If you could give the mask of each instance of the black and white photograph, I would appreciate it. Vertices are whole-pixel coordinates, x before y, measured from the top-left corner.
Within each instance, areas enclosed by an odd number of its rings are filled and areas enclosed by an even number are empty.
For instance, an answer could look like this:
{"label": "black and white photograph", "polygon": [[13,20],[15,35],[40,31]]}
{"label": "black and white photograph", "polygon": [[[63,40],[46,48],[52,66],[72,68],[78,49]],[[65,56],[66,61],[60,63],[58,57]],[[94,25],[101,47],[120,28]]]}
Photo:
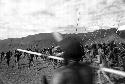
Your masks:
{"label": "black and white photograph", "polygon": [[125,84],[125,0],[0,0],[0,84]]}

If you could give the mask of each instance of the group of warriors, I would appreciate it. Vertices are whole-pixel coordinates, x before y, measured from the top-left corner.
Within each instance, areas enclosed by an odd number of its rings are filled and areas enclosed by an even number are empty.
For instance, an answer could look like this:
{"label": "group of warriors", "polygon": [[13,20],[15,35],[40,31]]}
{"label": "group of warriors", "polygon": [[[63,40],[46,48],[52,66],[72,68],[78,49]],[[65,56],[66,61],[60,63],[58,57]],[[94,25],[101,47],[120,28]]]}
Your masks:
{"label": "group of warriors", "polygon": [[[67,59],[69,59],[73,60],[71,62],[83,61],[88,64],[92,64],[95,63],[103,65],[104,67],[111,68],[120,69],[124,71],[125,71],[125,44],[123,43],[115,43],[114,41],[107,43],[97,43],[89,45],[87,45],[87,44],[83,46],[83,49],[78,49],[73,51],[69,49],[70,50],[66,49],[67,52],[73,52],[68,54],[67,53],[66,55],[70,55],[71,54],[71,55],[75,54],[77,55],[81,55],[80,53],[82,52],[83,53],[80,59],[75,58],[75,57],[71,59],[66,57],[66,59],[65,56],[65,54],[63,54],[64,56],[63,56],[65,60],[64,60],[66,65],[67,64]],[[14,52],[10,51],[6,52],[1,52],[0,57],[1,60],[0,61],[1,63],[5,58],[6,60],[6,62],[8,66],[10,65],[10,61],[12,56],[14,56],[16,58],[15,63],[17,63],[19,67],[19,62],[21,58],[21,56],[28,56],[29,64],[29,68],[34,61],[34,57],[37,61],[38,57],[37,55],[25,53],[15,50]],[[61,46],[53,47],[53,46],[50,48],[45,48],[41,50],[35,49],[28,49],[26,50],[40,53],[50,56],[48,55],[57,56],[58,56],[58,53],[63,52],[62,48],[59,47]],[[72,67],[67,67],[69,68],[74,69],[81,68],[79,67],[84,65],[81,65],[77,66],[77,64],[73,64],[73,66],[71,63]],[[66,48],[70,48],[74,49],[73,44],[72,45],[72,46]],[[64,84],[62,83],[55,83],[55,82],[52,84]],[[55,63],[57,63],[57,60],[54,60]],[[42,59],[45,56],[41,56]],[[93,84],[91,83],[85,83],[88,84]],[[74,53],[77,51],[79,53]],[[59,57],[63,57],[61,56],[59,55]],[[83,67],[87,67],[86,65]],[[90,79],[92,80],[91,76]],[[90,71],[92,70],[90,69],[89,69]],[[76,73],[78,73],[77,70]],[[76,60],[73,59],[78,59]],[[86,82],[88,82],[87,80]],[[57,76],[58,78],[58,75]]]}
{"label": "group of warriors", "polygon": [[[122,71],[125,71],[125,44],[123,43],[117,43],[113,41],[110,42],[106,44],[106,43],[97,44],[93,44],[89,46],[90,45],[85,45],[84,49],[85,53],[84,57],[83,58],[86,63],[89,63],[93,65],[93,64],[97,64],[96,66],[98,66],[100,68],[106,68],[104,67],[108,68]],[[111,84],[113,84],[110,79],[112,79],[112,81],[115,81],[115,84],[119,84],[121,82],[125,82],[125,79],[123,78],[117,78],[113,76],[114,75],[108,73],[102,72],[105,77],[107,78],[110,83]],[[99,84],[103,84],[100,79],[101,79],[101,73],[99,69],[97,72],[97,73],[99,77]],[[93,66],[95,67],[95,65]]]}
{"label": "group of warriors", "polygon": [[[19,62],[22,56],[23,57],[25,58],[26,56],[28,61],[29,59],[28,65],[29,63],[29,67],[34,63],[34,59],[38,60],[36,59],[38,59],[38,55],[32,54],[27,53],[18,51],[19,50],[13,50],[15,51],[1,52],[0,55],[0,63],[3,63],[1,62],[6,60],[6,63],[9,67],[12,56],[13,57],[17,58],[15,59],[15,63],[19,66]],[[32,48],[34,49],[30,48],[28,48],[25,50],[35,52],[43,54],[43,56],[39,56],[43,59],[46,60],[48,54],[49,57],[50,55],[53,56],[57,54],[59,52],[61,52],[59,48],[58,50],[58,46],[54,47],[52,46],[49,48],[44,48],[40,50],[36,49]]]}
{"label": "group of warriors", "polygon": [[[67,37],[60,42],[60,46],[63,52],[64,63],[64,67],[61,68],[56,71],[58,72],[55,73],[51,84],[96,84],[96,83],[101,84],[105,84],[104,80],[102,83],[101,78],[102,75],[108,80],[108,84],[120,84],[120,82],[124,83],[125,82],[124,79],[119,81],[119,79],[117,82],[117,77],[113,82],[110,80],[109,73],[106,73],[101,69],[105,67],[109,68],[122,69],[119,71],[125,71],[125,64],[124,60],[125,44],[123,43],[116,43],[113,41],[110,42],[106,44],[107,43],[95,44],[87,45],[83,46],[80,41],[81,41],[81,39],[77,37]],[[96,75],[95,73],[95,69],[98,69],[97,72],[99,79],[99,81],[95,83],[95,79]],[[100,66],[97,68],[94,66],[91,65],[95,63]],[[101,76],[101,72],[102,74]]]}
{"label": "group of warriors", "polygon": [[97,44],[93,44],[90,46],[86,45],[84,49],[85,50],[85,54],[83,58],[83,59],[86,58],[86,61],[90,63],[99,62],[97,63],[103,64],[104,67],[113,68],[123,67],[120,69],[123,69],[125,72],[125,60],[124,62],[125,58],[125,44],[123,43],[115,43],[113,40],[112,42],[105,44],[107,43]]}
{"label": "group of warriors", "polygon": [[[84,56],[83,54],[82,59],[84,62],[91,63],[91,64],[95,62],[97,63],[97,61],[102,64],[102,62],[104,66],[110,68],[118,67],[122,67],[124,70],[125,72],[125,60],[124,62],[125,56],[125,44],[123,43],[116,43],[113,41],[111,42],[110,42],[106,44],[107,43],[97,44],[85,45],[84,48]],[[32,59],[36,58],[37,60],[38,56],[37,55],[25,53],[15,50],[13,53],[13,51],[3,52],[0,53],[0,60],[1,58],[0,62],[2,62],[5,58],[6,60],[6,62],[8,66],[12,56],[14,56],[16,58],[15,62],[18,63],[21,58],[22,55],[28,56],[29,63],[29,67],[34,60]],[[53,56],[57,56],[61,57],[62,56],[57,54],[61,52],[62,52],[62,51],[59,46],[53,47],[53,46],[49,48],[44,48],[40,50],[36,49],[31,49],[29,48],[25,50],[41,53],[44,54],[49,56],[49,55]],[[45,56],[41,56],[42,59]]]}

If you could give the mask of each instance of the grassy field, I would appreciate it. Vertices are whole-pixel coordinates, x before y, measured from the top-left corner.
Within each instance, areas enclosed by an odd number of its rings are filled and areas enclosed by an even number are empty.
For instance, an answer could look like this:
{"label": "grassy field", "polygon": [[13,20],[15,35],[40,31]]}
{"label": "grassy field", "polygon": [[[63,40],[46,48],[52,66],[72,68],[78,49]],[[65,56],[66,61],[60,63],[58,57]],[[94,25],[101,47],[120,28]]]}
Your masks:
{"label": "grassy field", "polygon": [[42,81],[44,74],[47,77],[48,81],[51,80],[53,73],[56,69],[58,66],[51,62],[52,61],[46,60],[46,61],[41,59],[37,60],[35,60],[33,65],[29,68],[28,64],[28,60],[24,59],[21,59],[20,61],[20,65],[19,70],[16,64],[14,64],[14,60],[11,60],[14,58],[11,58],[10,65],[11,66],[7,66],[6,61],[7,60],[2,61],[2,63],[0,63],[0,74],[1,78],[0,78],[0,84],[2,84],[1,82],[2,82],[1,80],[6,81],[7,81],[11,84],[44,84],[42,83],[43,79]]}
{"label": "grassy field", "polygon": [[[28,65],[29,64],[25,61],[29,61],[25,59],[21,59],[20,61],[20,65],[19,70],[16,64],[14,66],[13,60],[10,61],[10,66],[7,66],[7,65],[5,61],[5,59],[0,65],[0,76],[1,74],[0,82],[1,82],[0,84],[2,84],[3,80],[5,84],[43,84],[43,76],[46,76],[48,81],[50,81],[52,77],[53,74],[59,66],[60,65],[54,65],[54,63],[50,62],[52,61],[46,60],[46,61],[41,59],[37,60],[34,61],[34,65],[29,68]],[[96,74],[95,80],[95,82],[98,82],[98,77]],[[110,83],[106,83],[106,81],[102,81],[105,83],[103,84],[108,84]],[[103,79],[102,77],[102,79],[105,80],[103,76],[102,74]],[[94,72],[96,73],[96,71]]]}

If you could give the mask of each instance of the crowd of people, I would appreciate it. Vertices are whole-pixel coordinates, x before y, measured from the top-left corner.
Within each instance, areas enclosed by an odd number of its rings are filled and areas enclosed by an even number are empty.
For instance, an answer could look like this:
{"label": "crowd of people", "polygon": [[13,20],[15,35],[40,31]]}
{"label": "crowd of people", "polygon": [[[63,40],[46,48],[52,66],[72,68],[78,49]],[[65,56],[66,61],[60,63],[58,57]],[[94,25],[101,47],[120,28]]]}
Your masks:
{"label": "crowd of people", "polygon": [[[15,60],[15,63],[19,66],[20,65],[19,62],[21,58],[25,58],[29,61],[28,65],[29,63],[29,68],[33,63],[35,58],[37,60],[38,59],[38,55],[26,53],[25,52],[21,52],[17,50],[11,51],[11,50],[7,52],[1,52],[0,55],[0,60],[1,58],[0,63],[3,63],[1,62],[6,61],[6,63],[9,67],[10,63],[12,57],[12,60],[14,56]],[[46,60],[46,56],[44,56],[45,55],[49,55],[47,56],[53,55],[53,56],[57,54],[58,52],[62,52],[57,48],[59,47],[55,47],[51,46],[50,48],[44,48],[40,50],[39,50],[35,48],[28,48],[25,50],[35,52],[43,54],[43,56],[40,56],[42,58],[45,60]]]}
{"label": "crowd of people", "polygon": [[[98,56],[102,57],[100,58],[102,59],[98,61],[102,62],[105,66],[106,67],[110,68],[117,67],[122,67],[125,71],[125,63],[124,65],[125,61],[124,63],[125,55],[125,44],[123,43],[116,43],[113,41],[110,42],[106,44],[107,43],[95,44],[87,45],[87,43],[84,47],[84,50],[83,61],[85,61],[91,64],[92,63],[93,63],[98,60]],[[19,61],[21,58],[21,56],[27,56],[29,61],[29,68],[32,63],[34,58],[37,59],[38,57],[37,55],[25,53],[15,50],[16,51],[1,52],[0,55],[1,62],[6,59],[6,62],[8,66],[12,56],[14,56],[16,58],[15,63],[19,63]],[[60,46],[55,47],[53,46],[49,48],[44,48],[40,50],[36,49],[31,49],[29,48],[25,50],[41,53],[44,54],[49,56],[49,55],[53,56],[57,56],[58,54],[58,53],[62,52],[60,48],[58,47]],[[40,57],[43,58],[43,56]]]}
{"label": "crowd of people", "polygon": [[102,59],[99,60],[100,63],[103,63],[104,66],[110,68],[114,68],[121,67],[121,70],[122,68],[125,72],[125,61],[124,63],[125,55],[125,44],[123,43],[116,43],[113,41],[110,42],[106,44],[107,43],[98,44],[86,45],[84,49],[85,50],[85,54],[83,58],[86,58],[87,62],[91,63],[96,62],[94,61],[98,59],[95,59],[99,57],[98,56]]}
{"label": "crowd of people", "polygon": [[[84,45],[84,55],[82,57],[81,61],[85,61],[83,62],[90,64],[96,63],[103,64],[104,67],[111,68],[119,69],[123,71],[125,71],[125,44],[123,43],[117,43],[113,41],[112,41],[108,43],[100,43],[88,45]],[[20,66],[19,62],[22,57],[27,57],[29,68],[30,68],[34,61],[34,59],[38,60],[38,56],[37,55],[25,53],[15,50],[16,51],[1,52],[0,55],[0,63],[2,63],[2,61],[6,60],[6,64],[9,66],[10,65],[10,61],[12,57],[15,57],[16,58],[15,62],[18,66],[18,67]],[[47,55],[57,56],[58,53],[62,52],[62,51],[59,46],[54,47],[53,45],[52,47],[48,48],[44,48],[40,50],[36,49],[33,49],[29,48],[25,50],[41,53]],[[61,64],[56,62],[58,61],[55,60],[53,61],[52,59],[54,65]],[[42,59],[49,61],[51,61],[51,60],[47,60],[45,56],[41,56]]]}

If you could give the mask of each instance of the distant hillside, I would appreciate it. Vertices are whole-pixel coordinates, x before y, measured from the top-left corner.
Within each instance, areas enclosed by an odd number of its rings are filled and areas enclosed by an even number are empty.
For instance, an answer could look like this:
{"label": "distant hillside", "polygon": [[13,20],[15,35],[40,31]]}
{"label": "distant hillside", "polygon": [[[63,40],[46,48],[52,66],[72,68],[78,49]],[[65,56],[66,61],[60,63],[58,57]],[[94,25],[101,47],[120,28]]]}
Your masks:
{"label": "distant hillside", "polygon": [[119,36],[124,39],[125,39],[125,30],[123,30],[119,32]]}
{"label": "distant hillside", "polygon": [[[116,42],[120,42],[125,43],[125,36],[124,38],[125,34],[125,31],[117,31],[117,29],[116,28],[113,28],[109,29],[106,30],[104,29],[97,30],[95,31],[90,34],[88,39],[91,39],[86,41],[88,42],[86,42],[87,44],[92,43],[104,43],[102,42],[106,43],[111,42],[113,40]],[[87,36],[88,38],[88,35]]]}
{"label": "distant hillside", "polygon": [[23,49],[37,47],[38,49],[41,48],[46,47],[50,47],[51,45],[55,46],[56,44],[56,43],[51,33],[39,33],[41,34],[31,35],[26,37],[20,38],[13,38],[0,41],[0,50],[3,51],[14,50],[18,48],[22,48]]}
{"label": "distant hillside", "polygon": [[[51,33],[39,33],[41,34],[31,35],[26,37],[20,38],[12,38],[4,40],[1,40],[0,43],[0,51],[3,51],[14,50],[18,48],[24,49],[31,48],[37,47],[35,48],[39,49],[46,47],[55,46],[57,45],[57,44],[53,37]],[[76,34],[81,37],[83,41],[83,44],[93,43],[108,42],[112,40],[114,40],[118,42],[124,42],[125,38],[124,35],[125,37],[125,31],[121,31],[116,33],[117,29],[113,28],[109,29],[106,30],[104,29],[97,30],[93,32],[83,33]],[[64,38],[70,35],[75,35],[73,34],[63,34],[63,36]]]}

